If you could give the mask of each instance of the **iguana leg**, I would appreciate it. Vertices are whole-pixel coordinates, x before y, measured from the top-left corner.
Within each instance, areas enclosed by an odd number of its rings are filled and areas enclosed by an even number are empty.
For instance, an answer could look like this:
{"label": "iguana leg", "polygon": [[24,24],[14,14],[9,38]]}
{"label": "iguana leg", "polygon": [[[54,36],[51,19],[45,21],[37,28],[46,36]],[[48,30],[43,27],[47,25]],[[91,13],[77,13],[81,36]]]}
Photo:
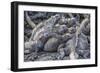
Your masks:
{"label": "iguana leg", "polygon": [[58,54],[59,54],[57,59],[60,60],[62,60],[63,59],[65,55],[64,48],[60,48],[59,50],[58,48]]}

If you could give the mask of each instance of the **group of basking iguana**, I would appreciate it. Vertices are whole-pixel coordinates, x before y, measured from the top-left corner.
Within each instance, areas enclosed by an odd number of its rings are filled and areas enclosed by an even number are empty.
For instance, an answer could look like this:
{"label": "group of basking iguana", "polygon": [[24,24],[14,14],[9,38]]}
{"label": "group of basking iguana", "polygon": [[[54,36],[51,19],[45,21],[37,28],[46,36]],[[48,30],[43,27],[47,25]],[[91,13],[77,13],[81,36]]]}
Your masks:
{"label": "group of basking iguana", "polygon": [[[27,61],[34,61],[57,60],[64,60],[70,59],[68,60],[77,59],[86,59],[90,58],[90,15],[88,14],[70,13],[57,13],[50,15],[45,19],[41,18],[44,16],[43,14],[45,14],[45,18],[46,17],[46,13],[50,14],[47,12],[36,12],[38,13],[30,12],[34,14],[32,15],[29,14],[30,11],[25,11],[24,15],[26,24],[24,22],[24,26],[27,25],[30,27],[30,32],[24,32],[24,60]],[[41,21],[36,23],[34,22],[36,18],[37,20],[41,19]],[[26,26],[24,29],[24,31],[25,31],[29,28]],[[30,33],[30,35],[28,36],[26,35]],[[33,20],[32,18],[33,16]],[[45,56],[42,56],[43,55]]]}

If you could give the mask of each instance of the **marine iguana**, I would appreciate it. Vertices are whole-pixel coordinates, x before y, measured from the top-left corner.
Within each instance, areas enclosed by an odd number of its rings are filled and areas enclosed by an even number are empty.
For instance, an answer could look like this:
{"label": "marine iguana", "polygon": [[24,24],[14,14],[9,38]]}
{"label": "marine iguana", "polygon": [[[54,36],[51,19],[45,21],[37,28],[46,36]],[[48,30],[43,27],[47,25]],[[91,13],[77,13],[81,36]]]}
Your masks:
{"label": "marine iguana", "polygon": [[[60,19],[60,15],[58,14],[54,15],[56,16],[50,16],[52,17],[47,20],[43,22],[42,22],[35,27],[32,32],[32,34],[29,41],[25,43],[25,47],[26,49],[30,48],[30,51],[29,52],[35,51],[36,53],[40,50],[43,50],[44,45],[48,39],[49,38],[55,35],[56,37],[60,37],[58,36],[56,36],[56,34],[52,32],[52,30],[56,22]],[[29,43],[29,44],[28,45],[28,43]]]}

